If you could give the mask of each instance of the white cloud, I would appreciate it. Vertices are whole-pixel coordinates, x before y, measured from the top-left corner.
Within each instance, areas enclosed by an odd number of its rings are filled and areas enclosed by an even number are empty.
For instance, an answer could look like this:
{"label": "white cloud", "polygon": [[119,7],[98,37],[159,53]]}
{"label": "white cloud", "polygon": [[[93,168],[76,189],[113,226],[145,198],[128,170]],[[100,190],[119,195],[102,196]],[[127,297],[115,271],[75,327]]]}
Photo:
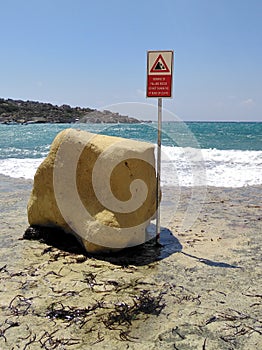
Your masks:
{"label": "white cloud", "polygon": [[253,99],[252,98],[248,98],[248,99],[242,101],[241,104],[246,105],[253,105],[255,103]]}

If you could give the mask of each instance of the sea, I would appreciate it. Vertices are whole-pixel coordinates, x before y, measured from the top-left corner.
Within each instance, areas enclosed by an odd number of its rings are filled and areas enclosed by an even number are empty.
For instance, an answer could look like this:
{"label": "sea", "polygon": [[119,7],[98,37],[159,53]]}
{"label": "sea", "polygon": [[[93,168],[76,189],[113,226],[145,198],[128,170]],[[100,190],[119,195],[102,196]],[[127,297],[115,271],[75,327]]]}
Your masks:
{"label": "sea", "polygon": [[54,124],[0,125],[0,174],[13,178],[33,179],[37,168],[47,155],[53,140],[58,133],[67,128],[75,128],[95,133],[116,136],[149,142],[155,144],[156,154],[161,154],[161,184],[167,186],[177,185],[189,187],[201,185],[220,187],[242,187],[262,184],[262,122],[163,122],[161,132],[161,152],[157,153],[158,135],[158,126],[156,122],[150,123],[128,124]]}

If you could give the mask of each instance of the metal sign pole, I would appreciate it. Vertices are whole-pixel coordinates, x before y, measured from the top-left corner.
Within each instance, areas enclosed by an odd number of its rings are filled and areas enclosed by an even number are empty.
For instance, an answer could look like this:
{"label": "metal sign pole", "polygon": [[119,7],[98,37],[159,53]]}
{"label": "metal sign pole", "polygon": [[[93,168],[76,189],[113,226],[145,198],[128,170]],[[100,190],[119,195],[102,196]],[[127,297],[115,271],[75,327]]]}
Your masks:
{"label": "metal sign pole", "polygon": [[159,244],[161,227],[160,222],[160,209],[161,191],[160,182],[161,160],[161,151],[162,117],[162,98],[172,97],[172,81],[173,59],[173,50],[164,50],[160,51],[147,51],[147,86],[146,97],[154,98],[158,97],[158,135],[157,158],[156,173],[157,171],[156,202],[156,244],[160,245]]}
{"label": "metal sign pole", "polygon": [[162,127],[162,98],[158,98],[158,136],[157,157],[157,183],[156,204],[156,243],[159,244],[161,227],[160,222],[160,208],[161,190],[160,183],[161,163],[161,147]]}

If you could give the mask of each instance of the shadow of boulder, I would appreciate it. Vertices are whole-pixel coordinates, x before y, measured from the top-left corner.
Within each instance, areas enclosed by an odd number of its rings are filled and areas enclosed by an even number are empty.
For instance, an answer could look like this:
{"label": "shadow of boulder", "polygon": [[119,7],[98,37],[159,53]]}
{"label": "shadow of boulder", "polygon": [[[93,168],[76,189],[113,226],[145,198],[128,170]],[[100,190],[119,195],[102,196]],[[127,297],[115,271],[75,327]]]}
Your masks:
{"label": "shadow of boulder", "polygon": [[113,255],[103,254],[105,255],[96,255],[97,260],[98,259],[107,261],[116,265],[126,266],[131,265],[140,266],[149,264],[156,261],[159,261],[166,258],[175,253],[182,251],[182,246],[178,239],[174,236],[170,230],[162,227],[160,237],[160,243],[156,243],[155,237],[152,239],[140,245],[124,249],[118,252]]}
{"label": "shadow of boulder", "polygon": [[74,235],[65,233],[63,230],[57,228],[37,226],[29,226],[23,235],[23,239],[36,240],[45,243],[58,249],[73,254],[82,254],[88,257],[94,257],[98,260],[108,261],[113,264],[123,266],[133,265],[138,266],[146,265],[166,258],[174,253],[182,251],[182,246],[177,238],[173,235],[171,231],[166,228],[161,228],[160,240],[160,244],[157,244],[154,238],[138,246],[126,248],[118,252],[107,254],[100,254],[92,255],[86,252],[81,244]]}
{"label": "shadow of boulder", "polygon": [[74,235],[66,233],[62,230],[58,228],[33,225],[27,228],[23,236],[23,239],[32,240],[38,240],[38,241],[54,247],[58,249],[69,253],[76,254],[82,254],[86,255],[86,251]]}

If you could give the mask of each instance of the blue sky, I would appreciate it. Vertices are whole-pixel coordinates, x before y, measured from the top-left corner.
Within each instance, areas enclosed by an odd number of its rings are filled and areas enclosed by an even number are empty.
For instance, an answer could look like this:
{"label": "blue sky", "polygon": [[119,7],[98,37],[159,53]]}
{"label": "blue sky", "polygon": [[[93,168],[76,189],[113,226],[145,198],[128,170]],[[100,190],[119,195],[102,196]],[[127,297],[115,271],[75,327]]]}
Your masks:
{"label": "blue sky", "polygon": [[174,99],[164,99],[163,103],[164,107],[184,120],[262,121],[262,0],[125,0],[9,0],[1,2],[0,22],[1,40],[0,71],[0,97],[48,102],[55,104],[99,108],[109,105],[134,101],[143,111],[142,103],[157,104],[157,99],[145,99],[146,76],[146,50],[175,50]]}

